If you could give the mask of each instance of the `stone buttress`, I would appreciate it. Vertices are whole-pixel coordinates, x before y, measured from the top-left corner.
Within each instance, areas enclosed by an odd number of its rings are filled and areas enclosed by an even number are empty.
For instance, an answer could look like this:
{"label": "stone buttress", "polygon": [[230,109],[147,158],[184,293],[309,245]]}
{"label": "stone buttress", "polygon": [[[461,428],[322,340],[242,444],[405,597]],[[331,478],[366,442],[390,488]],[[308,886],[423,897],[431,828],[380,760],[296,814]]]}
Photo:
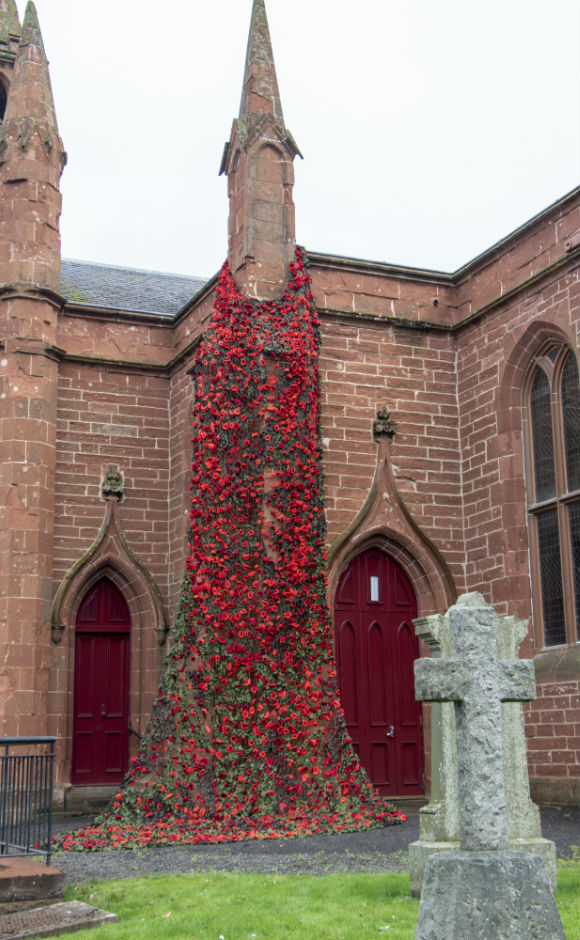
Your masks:
{"label": "stone buttress", "polygon": [[20,30],[15,5],[9,0],[0,0],[0,69],[6,93],[4,120],[0,127],[0,437],[2,450],[0,466],[0,671],[0,735],[39,735],[47,733],[46,695],[50,647],[49,617],[52,594],[52,564],[57,379],[59,350],[55,346],[57,314],[63,303],[59,295],[60,267],[59,218],[62,204],[58,185],[66,158],[57,128],[47,62],[34,3],[28,3],[18,44],[14,37]]}

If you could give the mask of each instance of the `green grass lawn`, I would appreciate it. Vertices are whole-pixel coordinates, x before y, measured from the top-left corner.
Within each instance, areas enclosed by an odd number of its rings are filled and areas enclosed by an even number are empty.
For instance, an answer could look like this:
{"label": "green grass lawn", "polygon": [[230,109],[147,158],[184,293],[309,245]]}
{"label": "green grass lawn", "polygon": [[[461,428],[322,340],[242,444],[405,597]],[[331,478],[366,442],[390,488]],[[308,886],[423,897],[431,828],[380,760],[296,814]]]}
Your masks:
{"label": "green grass lawn", "polygon": [[[363,940],[387,937],[391,940],[413,940],[419,902],[409,896],[409,878],[407,874],[339,874],[322,877],[279,875],[256,875],[207,872],[195,874],[138,878],[69,886],[66,899],[77,899],[117,914],[119,922],[75,933],[76,940],[164,940],[219,940],[220,936],[227,940]],[[576,940],[580,935],[580,864],[559,865],[556,899],[568,940]]]}

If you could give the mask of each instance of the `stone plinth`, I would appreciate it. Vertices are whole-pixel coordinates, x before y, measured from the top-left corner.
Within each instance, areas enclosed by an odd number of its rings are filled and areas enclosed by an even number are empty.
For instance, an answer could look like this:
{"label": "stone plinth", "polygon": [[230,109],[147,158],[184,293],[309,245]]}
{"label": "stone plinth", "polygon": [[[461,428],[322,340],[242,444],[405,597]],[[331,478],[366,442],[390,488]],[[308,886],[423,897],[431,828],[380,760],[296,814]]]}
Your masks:
{"label": "stone plinth", "polygon": [[[453,702],[434,702],[431,707],[431,798],[429,804],[420,810],[420,838],[409,846],[409,865],[412,896],[420,896],[427,859],[433,854],[459,850],[459,826],[457,784],[457,755],[455,713]],[[556,889],[556,852],[554,843],[542,837],[539,810],[530,798],[523,710],[520,702],[502,702],[502,752],[510,850],[534,852],[544,861],[552,890]],[[433,658],[449,658],[452,653],[449,615],[436,615],[414,621],[416,634],[430,646]],[[516,659],[520,645],[527,633],[527,622],[514,617],[503,617],[498,620],[498,653],[502,659]],[[461,606],[486,605],[483,598],[478,592],[461,597]]]}
{"label": "stone plinth", "polygon": [[565,935],[541,859],[530,852],[510,851],[483,852],[456,851],[432,856],[427,860],[423,892],[416,931],[415,940],[565,940]]}

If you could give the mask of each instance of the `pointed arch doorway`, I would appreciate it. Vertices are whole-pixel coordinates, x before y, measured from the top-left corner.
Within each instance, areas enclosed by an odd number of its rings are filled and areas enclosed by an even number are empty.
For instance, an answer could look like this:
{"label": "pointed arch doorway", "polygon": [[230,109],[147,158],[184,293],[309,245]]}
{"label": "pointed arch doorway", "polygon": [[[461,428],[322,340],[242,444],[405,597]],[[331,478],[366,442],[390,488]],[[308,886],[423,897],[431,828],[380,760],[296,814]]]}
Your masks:
{"label": "pointed arch doorway", "polygon": [[414,691],[413,661],[419,656],[418,643],[411,621],[417,617],[417,602],[412,586],[400,566],[390,557],[372,548],[355,557],[340,577],[335,596],[334,620],[338,682],[348,730],[362,764],[376,788],[383,796],[398,797],[423,795],[423,746],[420,702],[415,702]]}
{"label": "pointed arch doorway", "polygon": [[75,785],[105,786],[120,784],[127,770],[128,760],[130,632],[131,622],[127,602],[108,578],[103,578],[86,592],[77,612],[75,631],[74,698],[71,782]]}

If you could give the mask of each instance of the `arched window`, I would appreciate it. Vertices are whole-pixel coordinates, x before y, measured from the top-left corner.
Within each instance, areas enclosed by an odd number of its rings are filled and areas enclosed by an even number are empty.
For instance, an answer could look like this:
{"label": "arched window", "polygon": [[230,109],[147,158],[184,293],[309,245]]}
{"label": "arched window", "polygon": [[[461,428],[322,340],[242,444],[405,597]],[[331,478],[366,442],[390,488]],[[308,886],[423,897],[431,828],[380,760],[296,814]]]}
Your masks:
{"label": "arched window", "polygon": [[575,355],[565,346],[551,346],[536,358],[526,384],[527,408],[526,445],[527,492],[535,624],[539,645],[552,646],[576,642],[580,637],[580,395],[578,365]]}

